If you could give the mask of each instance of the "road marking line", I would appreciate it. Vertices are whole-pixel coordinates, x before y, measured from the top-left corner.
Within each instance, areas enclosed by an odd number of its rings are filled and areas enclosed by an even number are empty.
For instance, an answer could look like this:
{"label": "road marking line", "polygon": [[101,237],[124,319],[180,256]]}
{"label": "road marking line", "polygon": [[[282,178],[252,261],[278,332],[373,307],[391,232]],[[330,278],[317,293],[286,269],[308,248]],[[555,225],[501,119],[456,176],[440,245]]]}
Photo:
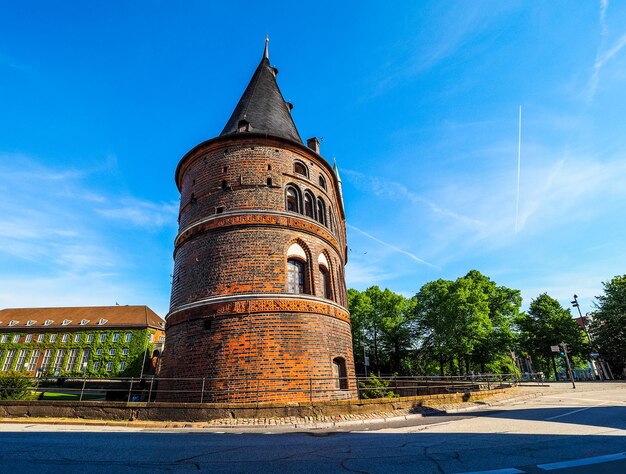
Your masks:
{"label": "road marking line", "polygon": [[547,395],[543,397],[546,398],[555,398],[569,400],[589,401],[606,402],[622,404],[625,404],[626,402],[620,401],[610,401],[599,399],[580,398],[574,397],[569,397],[555,396],[557,395],[549,396]]}
{"label": "road marking line", "polygon": [[554,470],[567,468],[581,466],[596,464],[626,459],[626,453],[621,453],[580,459],[569,461],[537,465],[537,467],[543,470]]}
{"label": "road marking line", "polygon": [[506,468],[502,469],[483,471],[476,471],[460,473],[458,474],[524,474],[524,471],[519,470],[514,468]]}
{"label": "road marking line", "polygon": [[548,418],[543,421],[550,421],[576,413],[595,408],[612,402],[605,402],[589,407],[587,407],[575,410],[559,415],[549,418]]}

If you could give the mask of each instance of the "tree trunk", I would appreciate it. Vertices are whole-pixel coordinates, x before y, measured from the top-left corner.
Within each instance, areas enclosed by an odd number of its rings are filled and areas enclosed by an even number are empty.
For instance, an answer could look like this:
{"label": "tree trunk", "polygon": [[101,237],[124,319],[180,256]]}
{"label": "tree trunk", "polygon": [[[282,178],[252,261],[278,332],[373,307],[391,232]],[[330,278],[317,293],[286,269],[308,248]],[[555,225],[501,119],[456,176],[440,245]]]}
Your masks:
{"label": "tree trunk", "polygon": [[554,354],[552,353],[551,355],[554,372],[555,376],[555,380],[558,381],[559,381],[558,373],[557,372],[557,368],[556,366]]}

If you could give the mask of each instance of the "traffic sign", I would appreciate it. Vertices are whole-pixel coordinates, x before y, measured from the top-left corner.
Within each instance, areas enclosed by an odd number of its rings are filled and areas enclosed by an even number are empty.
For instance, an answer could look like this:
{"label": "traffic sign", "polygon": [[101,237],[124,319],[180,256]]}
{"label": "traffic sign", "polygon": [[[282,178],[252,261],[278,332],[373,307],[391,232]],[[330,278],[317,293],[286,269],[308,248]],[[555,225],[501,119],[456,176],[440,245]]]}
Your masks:
{"label": "traffic sign", "polygon": [[556,353],[560,352],[560,348],[559,345],[552,345],[551,347],[551,351],[554,353]]}

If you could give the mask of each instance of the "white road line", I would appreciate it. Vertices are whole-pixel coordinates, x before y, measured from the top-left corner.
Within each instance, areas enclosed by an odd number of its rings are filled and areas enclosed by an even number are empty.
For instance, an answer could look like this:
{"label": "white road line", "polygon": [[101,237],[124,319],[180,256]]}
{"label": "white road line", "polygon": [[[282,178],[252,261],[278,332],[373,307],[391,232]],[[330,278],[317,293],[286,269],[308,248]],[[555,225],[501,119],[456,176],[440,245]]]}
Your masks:
{"label": "white road line", "polygon": [[599,399],[584,398],[570,397],[557,396],[555,395],[550,396],[546,395],[541,398],[555,398],[567,400],[589,401],[606,402],[614,403],[619,404],[625,404],[626,402],[622,401],[618,401],[610,400],[610,401]]}
{"label": "white road line", "polygon": [[549,421],[564,417],[569,415],[587,410],[611,403],[612,402],[605,402],[589,407],[587,407],[575,410],[559,415],[553,417],[547,418],[543,421]]}
{"label": "white road line", "polygon": [[543,470],[554,470],[567,468],[581,466],[596,464],[626,459],[626,453],[621,453],[580,459],[569,461],[537,465],[537,467]]}
{"label": "white road line", "polygon": [[524,474],[524,471],[519,470],[514,468],[506,468],[502,469],[493,470],[485,471],[476,471],[461,473],[464,474]]}

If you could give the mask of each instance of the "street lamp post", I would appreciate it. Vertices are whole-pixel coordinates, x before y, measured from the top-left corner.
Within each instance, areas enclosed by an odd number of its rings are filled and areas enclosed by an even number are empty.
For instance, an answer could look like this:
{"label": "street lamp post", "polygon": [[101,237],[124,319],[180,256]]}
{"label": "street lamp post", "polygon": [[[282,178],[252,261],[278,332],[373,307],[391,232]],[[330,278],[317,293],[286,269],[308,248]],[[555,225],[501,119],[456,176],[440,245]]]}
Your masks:
{"label": "street lamp post", "polygon": [[[577,308],[582,324],[583,329],[587,337],[590,346],[593,351],[595,349],[594,345],[587,326],[585,317],[583,317],[578,300],[578,297],[575,293],[573,296],[574,299],[571,303],[573,307]],[[599,366],[598,374],[601,380],[609,379],[607,375],[604,368],[604,363],[601,358],[597,362]],[[596,360],[592,360],[592,365],[595,369]]]}

